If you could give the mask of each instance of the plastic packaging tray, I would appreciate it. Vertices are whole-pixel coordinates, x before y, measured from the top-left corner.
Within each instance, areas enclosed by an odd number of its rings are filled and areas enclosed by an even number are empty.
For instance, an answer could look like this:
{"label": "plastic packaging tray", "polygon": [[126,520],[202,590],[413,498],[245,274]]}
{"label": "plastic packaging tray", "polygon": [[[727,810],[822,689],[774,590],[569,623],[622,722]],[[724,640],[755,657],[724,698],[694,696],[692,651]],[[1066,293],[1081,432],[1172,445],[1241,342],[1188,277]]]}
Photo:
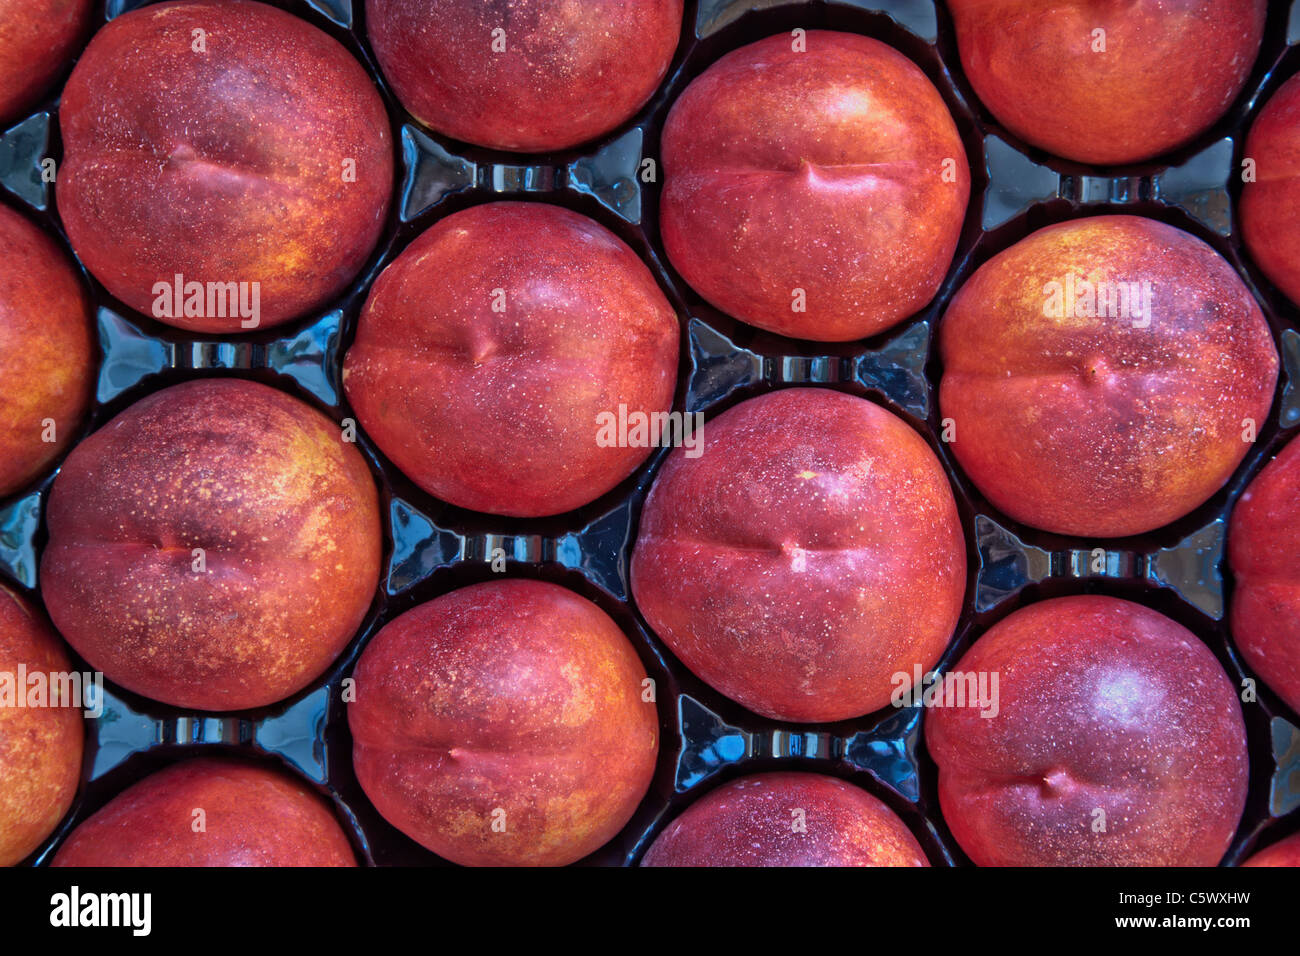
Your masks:
{"label": "plastic packaging tray", "polygon": [[[353,415],[340,386],[341,363],[372,281],[411,241],[445,214],[499,198],[551,202],[592,217],[622,237],[651,267],[684,325],[676,409],[715,414],[753,395],[787,386],[823,386],[861,395],[894,411],[927,437],[953,482],[967,542],[970,571],[962,617],[941,666],[951,665],[990,625],[1025,603],[1063,594],[1097,592],[1138,600],[1187,626],[1213,650],[1236,685],[1249,675],[1231,644],[1225,619],[1232,587],[1224,555],[1228,515],[1244,487],[1300,425],[1300,312],[1269,284],[1243,251],[1235,217],[1242,143],[1252,117],[1283,80],[1300,69],[1300,5],[1271,4],[1262,50],[1244,91],[1225,117],[1193,144],[1152,164],[1105,171],[1051,158],[1003,131],[974,95],[962,74],[949,13],[935,0],[776,2],[769,0],[687,0],[681,41],[664,83],[635,118],[588,148],[529,157],[467,147],[424,130],[407,115],[385,85],[365,38],[362,0],[290,0],[276,3],[338,38],[369,71],[389,107],[399,164],[392,209],[380,244],[356,282],[324,312],[268,331],[225,337],[194,335],[162,325],[115,301],[88,274],[102,354],[87,434],[148,393],[197,376],[232,375],[263,381],[307,401],[340,423]],[[1022,527],[985,503],[938,439],[936,327],[952,294],[982,262],[1046,224],[1102,213],[1129,213],[1162,220],[1200,237],[1226,257],[1257,296],[1274,332],[1284,365],[1271,414],[1251,451],[1226,487],[1192,514],[1154,533],[1112,541],[1069,538]],[[742,325],[709,307],[672,271],[657,230],[658,175],[646,175],[669,107],[690,81],[725,52],[795,27],[846,30],[884,40],[920,66],[944,97],[965,143],[972,172],[971,201],[955,258],[937,297],[923,312],[873,339],[841,345],[799,342]],[[388,824],[370,804],[351,770],[351,741],[339,688],[370,636],[400,613],[458,587],[499,577],[492,562],[504,555],[507,575],[553,580],[595,601],[623,627],[656,682],[662,737],[656,778],[632,820],[614,840],[582,862],[631,866],[670,819],[709,788],[744,774],[781,767],[839,775],[882,798],[908,823],[934,865],[969,865],[938,811],[935,765],[926,754],[920,708],[891,709],[836,724],[783,724],[757,716],[718,694],[685,669],[655,637],[631,601],[628,570],[641,505],[666,450],[659,450],[620,487],[577,511],[547,519],[511,519],[471,513],[440,502],[417,489],[358,431],[358,442],[378,481],[387,526],[382,580],[366,622],[337,662],[309,688],[274,707],[235,713],[184,712],[108,685],[103,716],[89,721],[83,784],[67,817],[28,862],[45,864],[66,833],[129,784],[177,759],[221,750],[284,766],[310,780],[336,807],[364,864],[425,865],[443,862]],[[1224,862],[1231,864],[1300,827],[1300,718],[1257,680],[1259,702],[1244,704],[1252,772],[1246,811]],[[0,199],[32,216],[67,245],[39,162],[60,157],[56,94],[38,110],[0,135]],[[39,604],[36,576],[52,473],[0,504],[0,576]],[[95,25],[143,4],[142,0],[107,0]]]}

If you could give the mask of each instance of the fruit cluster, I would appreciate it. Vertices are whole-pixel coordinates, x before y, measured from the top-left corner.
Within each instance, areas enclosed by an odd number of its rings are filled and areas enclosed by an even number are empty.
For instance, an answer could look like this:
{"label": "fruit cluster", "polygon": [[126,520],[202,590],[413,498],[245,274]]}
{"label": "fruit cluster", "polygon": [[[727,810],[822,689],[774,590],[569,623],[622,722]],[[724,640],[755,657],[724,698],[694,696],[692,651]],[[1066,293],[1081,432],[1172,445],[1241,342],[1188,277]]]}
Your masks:
{"label": "fruit cluster", "polygon": [[[17,201],[0,203],[0,507],[0,795],[0,865],[348,865],[438,857],[468,866],[637,861],[643,865],[1188,865],[1300,863],[1295,807],[1262,804],[1261,734],[1300,729],[1300,449],[1284,366],[1300,307],[1300,75],[1263,1],[950,0],[914,24],[832,3],[741,15],[743,4],[673,0],[372,0],[322,11],[307,2],[0,0],[0,117],[12,138],[53,121],[59,136],[0,179]],[[255,747],[182,747],[145,777],[102,757],[90,700],[69,698],[67,674],[103,674],[113,706],[165,725],[192,715],[229,714]],[[1237,137],[1220,185],[1226,220],[1156,195],[1223,137]],[[256,728],[303,713],[320,762],[313,787]],[[1011,168],[1057,177],[1058,191],[999,221],[989,211]],[[703,712],[735,740],[764,733],[810,742],[767,761],[723,748],[688,715]],[[989,526],[1047,568],[994,593]],[[1153,573],[1162,552],[1209,564],[1208,610]],[[1136,200],[1079,201],[1096,183],[1137,182]],[[890,769],[851,755],[855,739],[888,743]],[[16,189],[36,169],[50,189]],[[999,168],[993,141],[1019,158]],[[26,514],[23,541],[3,537]]]}

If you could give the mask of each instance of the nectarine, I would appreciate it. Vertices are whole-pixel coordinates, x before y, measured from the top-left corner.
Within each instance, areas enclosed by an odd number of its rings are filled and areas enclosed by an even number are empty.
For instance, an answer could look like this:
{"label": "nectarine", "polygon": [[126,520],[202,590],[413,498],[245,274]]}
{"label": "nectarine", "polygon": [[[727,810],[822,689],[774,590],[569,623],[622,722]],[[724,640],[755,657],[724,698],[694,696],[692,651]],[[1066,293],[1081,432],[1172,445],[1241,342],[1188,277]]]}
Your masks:
{"label": "nectarine", "polygon": [[55,854],[53,867],[348,867],[357,865],[349,840],[329,806],[307,786],[286,774],[231,758],[197,758],[178,763],[133,784],[73,830]]}
{"label": "nectarine", "polygon": [[92,5],[91,0],[8,0],[0,4],[0,122],[12,121],[35,104],[74,57],[88,27]]}
{"label": "nectarine", "polygon": [[651,867],[928,866],[925,855],[904,822],[882,802],[859,788],[830,776],[810,773],[774,772],[746,776],[716,789],[691,805],[662,832],[646,853],[641,865]]}
{"label": "nectarine", "polygon": [[952,450],[969,477],[993,505],[1021,523],[1054,532],[1090,536],[1128,536],[1160,527],[1190,512],[1216,492],[1232,474],[1268,417],[1278,373],[1278,352],[1257,302],[1228,262],[1201,240],[1164,223],[1132,216],[1103,216],[1066,222],[1041,229],[983,264],[955,295],[939,327],[943,371],[939,393],[942,417],[950,419]]}
{"label": "nectarine", "polygon": [[942,97],[919,68],[888,45],[857,34],[812,30],[803,35],[776,35],[727,54],[692,82],[673,106],[661,136],[664,184],[660,210],[662,237],[672,265],[703,298],[735,318],[779,334],[821,341],[844,341],[873,335],[917,312],[933,298],[951,263],[967,206],[971,179],[963,144]]}
{"label": "nectarine", "polygon": [[649,624],[689,669],[720,692],[756,712],[780,720],[812,722],[848,719],[889,704],[896,674],[929,669],[941,655],[956,626],[965,589],[966,551],[953,493],[941,465],[923,438],[891,413],[866,400],[824,389],[786,389],[745,401],[705,424],[703,454],[693,459],[678,448],[667,457],[645,503],[631,564],[633,596]]}
{"label": "nectarine", "polygon": [[980,866],[1213,866],[1219,862],[1234,835],[1245,804],[1248,776],[1245,726],[1232,683],[1210,650],[1186,628],[1145,606],[1109,597],[1090,595],[1050,599],[1021,608],[989,629],[952,668],[962,674],[998,673],[999,705],[996,716],[986,719],[976,707],[937,708],[927,713],[922,729],[926,745],[939,768],[939,795],[943,817],[966,854]]}
{"label": "nectarine", "polygon": [[65,155],[57,183],[57,207],[76,254],[108,291],[133,309],[183,329],[222,333],[275,326],[323,305],[344,289],[368,259],[384,226],[393,177],[392,143],[385,106],[364,68],[335,39],[287,12],[247,0],[182,0],[140,8],[117,17],[96,33],[66,84],[59,114]]}
{"label": "nectarine", "polygon": [[1254,177],[1243,185],[1240,212],[1242,237],[1251,256],[1269,278],[1293,303],[1300,304],[1300,76],[1293,76],[1271,97],[1253,122],[1245,143],[1244,156],[1254,163]]}
{"label": "nectarine", "polygon": [[1252,481],[1234,507],[1229,530],[1229,558],[1235,581],[1230,618],[1234,642],[1249,666],[1292,708],[1300,713],[1300,577],[1296,576],[1300,565],[1300,442],[1292,442]]}
{"label": "nectarine", "polygon": [[192,381],[159,391],[131,406],[72,450],[55,481],[48,505],[49,541],[41,561],[41,591],[56,627],[90,664],[127,689],[165,703],[204,710],[234,710],[268,705],[295,693],[319,675],[348,643],[367,612],[378,581],[382,539],[377,490],[363,457],[334,424],[309,406],[265,385],[227,378]]}
{"label": "nectarine", "polygon": [[69,673],[70,662],[61,642],[35,608],[0,585],[0,677],[8,691],[0,696],[0,866],[11,866],[28,856],[57,826],[71,804],[80,779],[84,739],[81,700],[53,700],[48,692],[29,701],[33,675],[43,674],[45,688],[54,686],[51,676]]}
{"label": "nectarine", "polygon": [[1037,0],[949,0],[962,67],[980,99],[1007,129],[1030,144],[1071,160],[1102,165],[1138,162],[1182,146],[1207,129],[1226,112],[1243,87],[1261,46],[1266,10],[1266,0],[1072,0],[1045,5]]}
{"label": "nectarine", "polygon": [[610,841],[629,820],[651,782],[658,746],[658,719],[646,671],[620,628],[597,606],[557,585],[527,580],[503,580],[462,588],[422,605],[390,622],[366,647],[355,670],[356,701],[348,706],[356,774],[367,795],[387,821],[435,853],[462,865],[563,865],[580,859]]}
{"label": "nectarine", "polygon": [[17,213],[0,204],[0,497],[13,493],[46,470],[70,442],[87,411],[93,384],[95,341],[90,322],[90,306],[81,278],[62,249],[46,233]]}
{"label": "nectarine", "polygon": [[554,515],[583,505],[619,484],[652,452],[650,446],[601,440],[601,416],[619,414],[620,406],[644,416],[668,412],[672,404],[678,361],[679,328],[675,314],[650,272],[625,243],[591,219],[550,204],[506,202],[473,207],[444,218],[413,242],[379,277],[362,312],[355,342],[344,359],[344,386],[361,424],[393,462],[428,493],[472,510],[517,516]]}
{"label": "nectarine", "polygon": [[683,0],[584,0],[582,4],[553,0],[366,0],[366,29],[382,71],[403,104],[414,117],[440,133],[481,146],[531,153],[575,146],[616,128],[648,100],[665,74],[680,36]]}
{"label": "nectarine", "polygon": [[1255,853],[1241,865],[1251,867],[1300,867],[1300,833],[1296,833]]}

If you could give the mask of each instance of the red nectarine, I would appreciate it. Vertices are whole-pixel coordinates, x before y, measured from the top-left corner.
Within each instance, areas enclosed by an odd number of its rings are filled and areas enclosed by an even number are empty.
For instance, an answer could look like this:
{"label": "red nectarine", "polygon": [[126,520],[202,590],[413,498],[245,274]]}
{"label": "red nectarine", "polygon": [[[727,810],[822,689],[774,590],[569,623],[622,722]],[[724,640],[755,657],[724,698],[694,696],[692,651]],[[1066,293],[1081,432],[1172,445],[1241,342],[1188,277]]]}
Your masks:
{"label": "red nectarine", "polygon": [[1242,237],[1252,257],[1270,279],[1293,303],[1300,304],[1300,75],[1286,82],[1268,101],[1254,121],[1246,140],[1244,156],[1254,162],[1254,177],[1243,185],[1240,208]]}
{"label": "red nectarine", "polygon": [[0,204],[0,498],[18,490],[46,470],[69,443],[88,410],[93,382],[95,343],[90,320],[90,306],[80,277],[64,251],[37,226]]}
{"label": "red nectarine", "polygon": [[939,659],[956,626],[966,585],[966,551],[953,493],[940,463],[923,438],[897,417],[866,400],[824,389],[786,389],[746,401],[705,424],[703,454],[693,459],[678,448],[666,459],[645,503],[631,564],[634,598],[650,625],[690,670],[722,693],[763,716],[792,721],[834,721],[861,715],[888,705],[897,674],[929,669]]}
{"label": "red nectarine", "polygon": [[1296,833],[1255,853],[1241,865],[1251,867],[1300,867],[1300,833]]}
{"label": "red nectarine", "polygon": [[648,100],[667,71],[681,30],[683,0],[585,0],[580,4],[556,0],[366,0],[366,29],[383,73],[410,114],[437,131],[472,144],[507,150],[537,152],[572,147],[609,131],[633,115]]}
{"label": "red nectarine", "polygon": [[75,55],[88,27],[92,5],[91,0],[8,0],[0,4],[0,123],[16,119],[46,91]]}
{"label": "red nectarine", "polygon": [[732,317],[779,334],[821,341],[842,341],[870,336],[919,311],[934,297],[952,260],[967,207],[971,179],[963,144],[942,97],[917,66],[886,44],[855,34],[812,30],[801,36],[779,34],[729,53],[694,80],[672,107],[662,136],[664,183],[660,214],[663,240],[672,264],[701,296]]}
{"label": "red nectarine", "polygon": [[393,177],[392,143],[384,104],[365,70],[336,40],[288,12],[245,0],[181,0],[125,12],[96,33],[66,85],[59,111],[65,158],[57,182],[57,206],[74,250],[92,274],[129,307],[183,329],[222,333],[277,325],[325,304],[353,279],[374,249],[385,221]]}
{"label": "red nectarine", "polygon": [[1300,441],[1290,443],[1246,488],[1232,514],[1229,536],[1229,557],[1236,584],[1230,618],[1234,642],[1249,666],[1292,708],[1300,713],[1300,577],[1296,577],[1300,565]]}
{"label": "red nectarine", "polygon": [[977,707],[931,709],[922,725],[926,745],[939,768],[939,794],[943,817],[963,850],[979,866],[1212,866],[1221,861],[1245,808],[1248,774],[1245,726],[1233,685],[1210,650],[1183,626],[1139,604],[1090,594],[1047,600],[1021,608],[986,631],[952,668],[962,674],[999,674],[997,715],[985,718]]}
{"label": "red nectarine", "polygon": [[1228,480],[1268,417],[1278,373],[1278,353],[1258,304],[1230,264],[1201,240],[1164,223],[1132,216],[1101,216],[1062,223],[1039,230],[982,265],[955,295],[942,321],[939,344],[944,368],[939,393],[942,417],[951,421],[952,450],[969,477],[994,506],[1027,525],[1063,534],[1124,537],[1160,527],[1194,510]]}
{"label": "red nectarine", "polygon": [[550,515],[577,508],[616,486],[648,456],[651,447],[622,447],[601,437],[601,416],[619,414],[620,406],[644,416],[667,412],[672,404],[678,361],[679,330],[675,314],[648,269],[628,246],[593,220],[546,203],[490,203],[446,217],[421,236],[378,278],[362,313],[355,342],[346,355],[343,374],[346,391],[361,424],[393,462],[425,491],[467,509],[517,516]]}
{"label": "red nectarine", "polygon": [[349,840],[329,806],[303,783],[286,774],[230,758],[198,758],[175,764],[130,786],[75,829],[61,845],[51,865],[58,867],[347,867],[357,865]]}
{"label": "red nectarine", "polygon": [[658,719],[646,671],[619,627],[596,606],[560,586],[528,580],[502,580],[463,588],[420,606],[389,623],[365,648],[355,672],[356,700],[348,707],[357,777],[372,802],[393,825],[435,853],[462,865],[563,865],[580,859],[610,841],[627,822],[651,783],[658,746]]}
{"label": "red nectarine", "polygon": [[962,65],[979,98],[1008,130],[1025,141],[1060,156],[1082,162],[1106,165],[1142,161],[1182,146],[1207,129],[1226,112],[1243,87],[1261,46],[1266,10],[1265,0],[1076,0],[1046,4],[1034,0],[949,0]]}
{"label": "red nectarine", "polygon": [[41,591],[56,627],[90,664],[129,690],[175,706],[208,710],[233,710],[269,705],[295,693],[324,671],[354,635],[368,609],[378,581],[382,535],[376,486],[361,453],[343,440],[340,429],[309,406],[265,385],[229,378],[192,381],[156,392],[127,409],[72,450],[54,484],[48,508],[49,541],[41,560]]}
{"label": "red nectarine", "polygon": [[691,805],[664,830],[647,851],[641,865],[651,867],[928,866],[925,855],[905,824],[881,801],[857,787],[832,777],[812,773],[772,772],[743,777],[714,790]]}
{"label": "red nectarine", "polygon": [[[51,675],[68,674],[71,665],[62,644],[36,609],[0,585],[0,684],[0,782],[0,866],[10,866],[24,859],[54,830],[71,804],[80,780],[84,735],[80,700],[51,700]],[[44,674],[45,694],[29,701],[33,675]]]}

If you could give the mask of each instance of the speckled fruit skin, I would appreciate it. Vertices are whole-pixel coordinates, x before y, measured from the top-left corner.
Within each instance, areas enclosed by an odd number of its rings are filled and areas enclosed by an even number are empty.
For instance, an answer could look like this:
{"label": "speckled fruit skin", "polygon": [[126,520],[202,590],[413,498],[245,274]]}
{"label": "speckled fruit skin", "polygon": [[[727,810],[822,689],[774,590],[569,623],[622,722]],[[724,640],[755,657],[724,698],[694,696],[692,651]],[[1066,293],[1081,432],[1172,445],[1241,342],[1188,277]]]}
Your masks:
{"label": "speckled fruit skin", "polygon": [[1300,304],[1300,76],[1290,78],[1269,100],[1255,120],[1247,137],[1244,156],[1255,160],[1255,181],[1243,184],[1241,200],[1241,232],[1250,255],[1275,285],[1295,303]]}
{"label": "speckled fruit skin", "polygon": [[[746,776],[716,789],[689,806],[651,845],[640,865],[650,867],[734,867],[929,866],[923,851],[902,820],[886,804],[859,788],[830,776],[808,773],[778,772]],[[807,831],[795,831],[796,819],[802,821]]]}
{"label": "speckled fruit skin", "polygon": [[[267,5],[239,0],[155,4],[119,16],[96,33],[65,87],[59,116],[65,152],[57,183],[57,205],[71,243],[83,263],[115,297],[145,315],[155,315],[155,284],[182,275],[185,282],[260,282],[260,329],[277,325],[325,304],[351,281],[374,249],[386,218],[393,178],[392,142],[383,102],[363,68],[336,40],[297,17]],[[220,333],[243,332],[240,316],[157,318],[184,329]],[[206,54],[193,51],[193,30],[205,31]],[[355,181],[348,182],[347,160],[355,160]]]}
{"label": "speckled fruit skin", "polygon": [[1296,833],[1254,854],[1244,862],[1241,866],[1252,867],[1300,867],[1300,833]]}
{"label": "speckled fruit skin", "polygon": [[[78,826],[63,843],[51,864],[57,867],[349,867],[357,865],[349,840],[326,802],[304,784],[283,773],[229,758],[200,758],[178,763],[135,783]],[[204,832],[195,832],[197,809],[203,810]]]}
{"label": "speckled fruit skin", "polygon": [[90,0],[0,0],[0,124],[20,118],[23,112],[34,106],[72,59],[87,30],[92,5]]}
{"label": "speckled fruit skin", "polygon": [[1292,442],[1250,483],[1235,506],[1229,530],[1229,558],[1235,581],[1230,619],[1234,642],[1248,665],[1294,710],[1300,713],[1300,577],[1296,577],[1300,562],[1300,442]]}
{"label": "speckled fruit skin", "polygon": [[[44,232],[17,213],[0,204],[0,498],[17,491],[46,470],[70,443],[88,408],[93,379],[95,343],[90,323],[90,308],[82,282],[65,253]],[[47,420],[53,420],[55,442],[45,442]]]}
{"label": "speckled fruit skin", "polygon": [[[998,713],[987,719],[975,708],[937,708],[927,711],[922,728],[925,742],[938,767],[942,816],[965,853],[980,866],[1214,866],[1221,860],[1240,820],[1247,792],[1248,766],[1244,721],[1231,681],[1208,648],[1181,625],[1141,605],[1109,597],[1090,595],[1051,599],[1021,608],[984,633],[952,669],[960,673],[998,673]],[[1100,810],[1104,811],[1105,832],[1094,832]]]}
{"label": "speckled fruit skin", "polygon": [[[1044,5],[1040,0],[949,0],[963,69],[980,100],[1003,126],[1026,142],[1064,158],[1100,165],[1139,162],[1180,147],[1206,130],[1225,113],[1241,91],[1260,49],[1266,10],[1265,0],[1072,0]],[[1105,53],[1095,49],[1098,29],[1105,31]]]}
{"label": "speckled fruit skin", "polygon": [[922,438],[898,417],[866,400],[824,389],[788,389],[748,400],[705,423],[703,454],[690,460],[679,447],[668,456],[646,500],[631,564],[634,598],[650,625],[689,669],[720,692],[759,714],[779,720],[821,722],[853,718],[889,704],[895,673],[933,666],[954,633],[965,588],[966,549],[952,490],[935,455]]}
{"label": "speckled fruit skin", "polygon": [[515,516],[553,515],[579,507],[615,487],[645,460],[651,448],[599,446],[596,416],[626,408],[651,413],[671,409],[678,364],[679,325],[673,310],[648,269],[627,245],[593,220],[549,204],[506,202],[477,206],[445,218],[414,241],[378,279],[362,313],[355,343],[345,357],[343,373],[347,395],[367,433],[406,475],[434,496],[472,510]]}
{"label": "speckled fruit skin", "polygon": [[[660,212],[663,241],[672,264],[695,291],[726,314],[774,333],[819,341],[844,341],[870,336],[919,311],[934,297],[953,257],[969,198],[970,176],[964,147],[942,97],[919,68],[886,44],[855,34],[812,30],[806,33],[806,52],[794,52],[790,33],[770,37],[724,56],[690,84],[669,112],[662,138],[664,184]],[[795,311],[797,289],[803,290],[805,311]]]}
{"label": "speckled fruit skin", "polygon": [[[461,865],[565,865],[592,853],[615,836],[630,819],[653,777],[658,745],[656,704],[643,701],[645,669],[619,627],[596,606],[558,585],[526,580],[503,580],[463,588],[421,605],[390,622],[366,647],[354,673],[357,695],[348,712],[356,774],[369,799],[390,823],[438,855]],[[504,832],[493,831],[495,811],[504,811]]]}
{"label": "speckled fruit skin", "polygon": [[[963,469],[990,502],[1012,518],[1036,528],[1075,536],[1128,536],[1160,527],[1192,511],[1222,487],[1251,447],[1246,419],[1259,431],[1268,417],[1278,373],[1278,355],[1260,307],[1230,265],[1204,242],[1173,227],[1140,217],[1106,216],[1072,221],[1043,228],[983,264],[955,295],[940,325],[940,350],[944,368],[939,393],[942,417],[953,420],[952,448]],[[1048,283],[1066,284],[1070,275],[1096,283],[1149,282],[1151,315],[1138,319],[1118,315],[1049,317]]]}
{"label": "speckled fruit skin", "polygon": [[[54,830],[70,806],[79,784],[84,741],[82,712],[77,701],[73,706],[41,707],[0,706],[0,866],[12,866],[27,857]],[[0,671],[17,678],[21,664],[29,675],[39,672],[47,675],[70,672],[71,666],[61,642],[41,616],[28,603],[0,585]]]}
{"label": "speckled fruit skin", "polygon": [[[614,129],[628,119],[651,97],[667,70],[681,32],[683,0],[366,0],[366,30],[382,71],[403,105],[416,119],[443,134],[473,144],[510,151],[539,152],[576,146]],[[504,50],[493,50],[494,39],[504,41]]]}
{"label": "speckled fruit skin", "polygon": [[[237,379],[205,379],[172,386],[135,403],[76,447],[66,460],[54,484],[47,512],[49,541],[41,561],[41,592],[56,627],[81,655],[110,680],[156,701],[203,710],[235,710],[267,705],[291,695],[315,679],[347,645],[367,612],[379,578],[382,532],[375,483],[360,452],[342,440],[340,429],[313,408],[270,387]],[[203,548],[206,570],[194,570],[194,548]]]}

